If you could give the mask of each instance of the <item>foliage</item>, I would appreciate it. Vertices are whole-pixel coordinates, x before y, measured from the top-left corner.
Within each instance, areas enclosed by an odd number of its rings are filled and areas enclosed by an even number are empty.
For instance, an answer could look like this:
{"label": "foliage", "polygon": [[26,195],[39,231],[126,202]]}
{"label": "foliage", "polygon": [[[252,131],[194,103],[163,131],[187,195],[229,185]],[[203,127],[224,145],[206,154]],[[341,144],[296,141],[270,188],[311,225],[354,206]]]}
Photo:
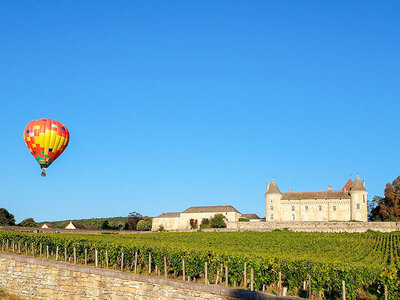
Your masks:
{"label": "foliage", "polygon": [[198,227],[198,220],[196,219],[191,219],[189,220],[191,229],[197,229]]}
{"label": "foliage", "polygon": [[110,227],[109,222],[108,220],[104,220],[101,225],[100,228],[101,229],[106,229],[104,230],[111,229],[111,225]]}
{"label": "foliage", "polygon": [[25,219],[18,224],[19,226],[26,227],[37,227],[37,223],[35,222],[33,218],[28,218],[26,219]]}
{"label": "foliage", "polygon": [[13,214],[9,213],[7,209],[3,208],[0,208],[0,226],[14,226],[15,224],[15,219]]}
{"label": "foliage", "polygon": [[200,228],[199,226],[200,229],[205,229],[209,228],[209,225],[204,224],[200,224]]}
{"label": "foliage", "polygon": [[237,220],[240,222],[248,222],[251,220],[248,218],[242,217]]}
{"label": "foliage", "polygon": [[226,228],[226,225],[225,221],[226,219],[224,215],[220,214],[215,214],[211,219],[211,227],[214,228]]}
{"label": "foliage", "polygon": [[389,299],[399,299],[400,241],[400,232],[388,233],[371,232],[363,233],[311,233],[286,231],[272,232],[202,232],[180,233],[156,233],[125,235],[107,234],[103,235],[65,234],[28,233],[0,231],[0,240],[7,241],[7,245],[20,244],[23,252],[25,243],[30,248],[31,242],[38,254],[40,244],[49,246],[50,252],[54,252],[59,246],[61,258],[64,256],[64,248],[67,248],[67,256],[73,255],[73,247],[76,247],[77,258],[80,262],[84,257],[84,248],[88,249],[89,265],[94,261],[94,249],[98,250],[100,262],[104,262],[106,249],[110,265],[119,265],[122,251],[126,266],[131,266],[137,251],[139,265],[144,269],[150,252],[154,264],[162,270],[164,254],[167,258],[167,267],[171,275],[174,270],[181,274],[183,257],[185,261],[187,275],[198,278],[204,276],[204,265],[207,261],[210,281],[215,281],[215,276],[221,265],[229,267],[229,282],[236,281],[238,285],[243,285],[244,263],[246,263],[248,277],[250,272],[250,267],[254,269],[254,285],[256,290],[261,290],[263,285],[269,286],[276,285],[278,273],[282,272],[283,283],[292,295],[310,275],[312,290],[320,292],[324,299],[333,298],[332,295],[340,295],[342,280],[346,281],[346,286],[348,299],[355,299],[359,291],[366,291],[380,298],[386,284],[389,291]]}
{"label": "foliage", "polygon": [[137,230],[140,231],[150,231],[152,227],[152,219],[149,217],[145,217],[137,223]]}
{"label": "foliage", "polygon": [[387,183],[384,191],[385,197],[379,197],[375,196],[373,202],[376,206],[370,209],[369,218],[370,220],[391,221],[400,221],[400,175],[391,183]]}
{"label": "foliage", "polygon": [[165,229],[163,225],[159,225],[158,231],[160,232],[164,232],[165,230]]}
{"label": "foliage", "polygon": [[206,218],[203,218],[201,221],[201,225],[206,225],[208,228],[210,225],[210,219]]}
{"label": "foliage", "polygon": [[124,229],[127,230],[136,230],[138,222],[142,219],[142,215],[139,213],[135,211],[130,213],[129,213],[127,221],[125,224]]}

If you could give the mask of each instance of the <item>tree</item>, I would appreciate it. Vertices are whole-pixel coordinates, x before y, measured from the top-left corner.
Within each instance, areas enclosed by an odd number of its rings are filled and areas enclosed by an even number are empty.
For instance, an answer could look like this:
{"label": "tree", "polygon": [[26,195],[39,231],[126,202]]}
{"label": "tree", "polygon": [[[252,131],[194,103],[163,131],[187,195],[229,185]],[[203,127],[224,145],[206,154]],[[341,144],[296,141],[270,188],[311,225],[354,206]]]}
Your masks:
{"label": "tree", "polygon": [[9,225],[10,226],[14,226],[15,224],[15,220],[14,215],[9,213],[6,208],[0,208],[0,226],[5,226]]}
{"label": "tree", "polygon": [[101,223],[100,228],[101,229],[106,229],[104,230],[111,229],[112,229],[110,225],[109,226],[109,221],[107,220],[105,220]]}
{"label": "tree", "polygon": [[196,219],[190,219],[190,225],[191,229],[197,229],[198,225],[198,220]]}
{"label": "tree", "polygon": [[214,217],[211,218],[211,227],[214,228],[226,228],[226,224],[225,221],[226,217],[224,215],[220,214],[215,214]]}
{"label": "tree", "polygon": [[369,220],[392,221],[400,221],[400,175],[391,183],[387,183],[384,192],[385,196],[383,197],[375,196],[372,202],[369,206]]}
{"label": "tree", "polygon": [[137,225],[140,220],[142,219],[142,215],[139,213],[135,211],[130,213],[129,213],[127,222],[125,224],[124,229],[127,230],[136,230]]}
{"label": "tree", "polygon": [[37,227],[38,224],[35,222],[33,218],[28,218],[26,219],[25,219],[18,224],[19,226],[26,227]]}
{"label": "tree", "polygon": [[152,227],[152,219],[149,217],[145,217],[137,223],[137,230],[140,231],[150,231]]}

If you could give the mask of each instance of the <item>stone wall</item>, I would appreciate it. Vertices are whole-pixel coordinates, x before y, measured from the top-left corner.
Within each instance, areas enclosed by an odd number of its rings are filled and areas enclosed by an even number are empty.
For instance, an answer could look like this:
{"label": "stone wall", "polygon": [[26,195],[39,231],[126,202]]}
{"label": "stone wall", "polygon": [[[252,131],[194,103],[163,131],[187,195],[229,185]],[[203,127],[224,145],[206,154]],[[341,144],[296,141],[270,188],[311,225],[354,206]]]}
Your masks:
{"label": "stone wall", "polygon": [[227,229],[230,230],[253,231],[271,231],[277,229],[281,230],[288,229],[293,231],[314,232],[365,232],[368,230],[383,232],[400,231],[400,222],[323,222],[313,221],[303,222],[289,221],[287,222],[283,221],[281,222],[260,222],[256,223],[250,222],[231,222],[227,223]]}
{"label": "stone wall", "polygon": [[72,264],[51,260],[26,256],[10,253],[0,252],[0,288],[9,293],[27,299],[130,299],[259,299],[269,299],[273,300],[284,299],[301,299],[296,297],[279,297],[263,293],[227,288],[220,286],[195,283],[149,276],[142,276],[124,272]]}

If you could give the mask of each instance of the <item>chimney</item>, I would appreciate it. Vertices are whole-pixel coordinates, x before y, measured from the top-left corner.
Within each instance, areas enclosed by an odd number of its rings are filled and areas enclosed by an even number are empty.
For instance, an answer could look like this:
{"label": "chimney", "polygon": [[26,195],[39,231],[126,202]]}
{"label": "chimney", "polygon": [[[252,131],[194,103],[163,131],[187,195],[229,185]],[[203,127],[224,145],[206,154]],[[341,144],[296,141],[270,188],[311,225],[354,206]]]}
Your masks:
{"label": "chimney", "polygon": [[269,190],[269,180],[267,180],[267,193]]}
{"label": "chimney", "polygon": [[329,191],[332,191],[332,185],[328,185],[330,186],[328,187]]}
{"label": "chimney", "polygon": [[289,193],[291,193],[291,187],[289,187]]}
{"label": "chimney", "polygon": [[365,179],[363,179],[363,185],[365,189]]}

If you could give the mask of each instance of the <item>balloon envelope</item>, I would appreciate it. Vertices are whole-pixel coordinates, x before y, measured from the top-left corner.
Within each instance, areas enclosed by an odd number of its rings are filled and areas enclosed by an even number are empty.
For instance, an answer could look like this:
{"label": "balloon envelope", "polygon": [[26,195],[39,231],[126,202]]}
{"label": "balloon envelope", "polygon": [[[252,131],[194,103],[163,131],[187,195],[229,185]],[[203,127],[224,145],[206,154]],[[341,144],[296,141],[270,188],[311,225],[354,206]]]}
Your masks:
{"label": "balloon envelope", "polygon": [[26,127],[24,133],[24,139],[27,146],[31,153],[39,164],[42,169],[44,170],[50,166],[55,159],[57,159],[66,148],[69,141],[69,133],[66,127],[61,123],[57,121],[49,119],[38,119],[30,122]]}

